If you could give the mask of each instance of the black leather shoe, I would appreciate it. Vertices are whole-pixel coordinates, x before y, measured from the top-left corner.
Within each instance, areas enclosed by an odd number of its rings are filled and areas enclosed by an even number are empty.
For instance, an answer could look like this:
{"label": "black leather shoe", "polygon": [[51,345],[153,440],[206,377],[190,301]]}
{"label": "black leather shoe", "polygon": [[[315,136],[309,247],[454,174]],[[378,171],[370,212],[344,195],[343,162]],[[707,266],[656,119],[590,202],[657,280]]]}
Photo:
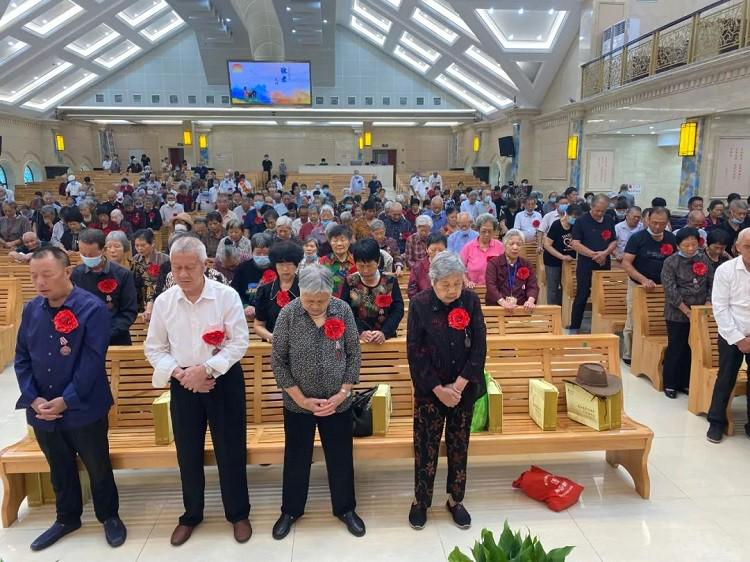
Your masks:
{"label": "black leather shoe", "polygon": [[365,525],[361,518],[353,510],[339,517],[340,520],[345,523],[349,532],[356,537],[363,537],[366,533]]}
{"label": "black leather shoe", "polygon": [[708,430],[707,435],[707,440],[712,443],[716,444],[721,443],[724,435],[724,428],[720,424],[716,423],[711,423]]}
{"label": "black leather shoe", "polygon": [[665,396],[670,399],[676,399],[677,397],[677,391],[673,389],[665,389],[664,392]]}
{"label": "black leather shoe", "polygon": [[750,438],[750,423],[749,423],[744,426],[746,436]]}
{"label": "black leather shoe", "polygon": [[108,519],[103,523],[106,540],[111,547],[119,547],[125,542],[127,535],[127,529],[119,517],[115,516]]}
{"label": "black leather shoe", "polygon": [[471,524],[471,517],[470,515],[461,503],[457,503],[451,507],[450,502],[446,502],[446,506],[448,510],[451,514],[455,524],[462,529],[466,529],[470,528]]}
{"label": "black leather shoe", "polygon": [[631,365],[632,360],[629,358],[622,358],[623,363],[624,363],[629,366]]}
{"label": "black leather shoe", "polygon": [[412,504],[409,515],[409,522],[411,527],[416,530],[421,530],[425,527],[427,520],[427,509],[416,504]]}
{"label": "black leather shoe", "polygon": [[40,551],[45,549],[57,542],[60,539],[66,535],[81,528],[81,523],[73,524],[64,524],[56,521],[52,526],[39,536],[31,543],[30,547],[32,551]]}
{"label": "black leather shoe", "polygon": [[296,522],[297,518],[287,514],[282,513],[280,517],[275,524],[273,528],[272,533],[273,538],[277,540],[281,540],[285,538],[289,533],[294,523]]}

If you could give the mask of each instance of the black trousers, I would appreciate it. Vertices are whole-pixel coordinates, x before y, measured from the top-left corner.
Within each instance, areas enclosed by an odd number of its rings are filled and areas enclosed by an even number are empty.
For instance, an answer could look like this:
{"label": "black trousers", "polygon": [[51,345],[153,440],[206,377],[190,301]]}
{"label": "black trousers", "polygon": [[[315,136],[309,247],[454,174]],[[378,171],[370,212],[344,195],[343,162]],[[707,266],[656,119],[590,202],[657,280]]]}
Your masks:
{"label": "black trousers", "polygon": [[468,450],[473,409],[473,404],[467,405],[462,403],[454,408],[447,407],[436,398],[415,402],[413,423],[415,462],[415,498],[418,505],[424,508],[431,507],[434,483],[438,462],[440,446],[444,428],[448,462],[448,475],[446,487],[446,493],[450,495],[455,502],[459,503],[463,501],[466,487]]}
{"label": "black trousers", "polygon": [[76,457],[80,457],[88,473],[96,517],[101,522],[118,515],[119,507],[119,499],[109,455],[108,436],[108,420],[106,416],[100,420],[79,428],[51,432],[35,429],[36,439],[50,466],[51,480],[56,497],[57,521],[64,524],[79,524],[83,509],[81,487]]}
{"label": "black trousers", "polygon": [[690,384],[691,350],[689,344],[690,322],[684,322],[666,321],[668,341],[663,364],[662,378],[665,389],[680,390],[688,388]]}
{"label": "black trousers", "polygon": [[112,335],[110,339],[110,345],[121,346],[132,346],[132,341],[131,336],[129,332],[121,332]]}
{"label": "black trousers", "polygon": [[591,294],[592,272],[598,270],[609,270],[611,266],[600,266],[594,262],[588,263],[582,265],[580,259],[576,269],[577,287],[576,296],[572,308],[570,329],[580,329],[585,311],[586,304]]}
{"label": "black trousers", "polygon": [[[727,421],[726,412],[731,394],[734,389],[739,369],[742,363],[743,357],[750,365],[750,354],[745,355],[734,345],[730,345],[719,334],[718,338],[719,366],[717,378],[714,387],[711,405],[707,417],[710,423],[726,427]],[[748,420],[750,423],[750,383],[747,389]]]}
{"label": "black trousers", "polygon": [[247,452],[246,445],[246,406],[244,377],[239,362],[223,375],[218,377],[214,389],[209,393],[197,393],[184,389],[176,379],[171,379],[171,401],[170,408],[180,473],[185,512],[179,519],[181,525],[196,526],[203,520],[205,479],[204,470],[204,448],[207,425],[210,429],[219,474],[221,494],[226,518],[231,524],[248,518],[250,509],[246,467]]}
{"label": "black trousers", "polygon": [[284,409],[285,446],[283,476],[282,513],[298,518],[304,514],[308,494],[315,433],[317,427],[324,452],[333,512],[334,516],[340,516],[356,509],[353,457],[352,416],[351,409],[325,417],[317,417],[311,414],[297,413]]}

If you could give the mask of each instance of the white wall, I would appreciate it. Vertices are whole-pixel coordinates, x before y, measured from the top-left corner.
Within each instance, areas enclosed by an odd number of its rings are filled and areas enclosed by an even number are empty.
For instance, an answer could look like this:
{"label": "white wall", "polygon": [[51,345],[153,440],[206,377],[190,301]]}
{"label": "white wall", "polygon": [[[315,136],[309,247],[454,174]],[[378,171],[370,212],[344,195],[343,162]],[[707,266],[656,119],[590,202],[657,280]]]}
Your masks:
{"label": "white wall", "polygon": [[[724,115],[706,118],[702,145],[703,149],[700,176],[699,194],[706,199],[716,193],[716,169],[718,164],[717,151],[719,139],[723,137],[750,138],[750,115]],[[744,196],[750,194],[750,184],[746,189],[740,193]],[[746,177],[748,170],[744,170]]]}

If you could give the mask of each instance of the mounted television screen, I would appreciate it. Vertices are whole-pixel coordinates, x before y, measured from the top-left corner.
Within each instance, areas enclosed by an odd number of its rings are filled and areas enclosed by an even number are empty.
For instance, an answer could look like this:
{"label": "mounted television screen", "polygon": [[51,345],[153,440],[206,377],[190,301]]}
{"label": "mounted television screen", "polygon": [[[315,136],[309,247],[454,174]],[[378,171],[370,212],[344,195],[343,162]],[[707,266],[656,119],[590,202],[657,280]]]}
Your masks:
{"label": "mounted television screen", "polygon": [[245,61],[228,61],[228,69],[231,103],[237,106],[311,106],[311,78],[309,62],[267,62]]}

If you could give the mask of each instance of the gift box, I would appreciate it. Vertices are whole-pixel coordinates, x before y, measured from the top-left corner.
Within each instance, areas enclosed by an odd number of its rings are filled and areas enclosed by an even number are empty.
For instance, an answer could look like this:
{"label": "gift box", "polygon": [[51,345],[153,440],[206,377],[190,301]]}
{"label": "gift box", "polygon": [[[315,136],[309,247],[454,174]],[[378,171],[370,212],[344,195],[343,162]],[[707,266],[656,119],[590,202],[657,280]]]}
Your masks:
{"label": "gift box", "polygon": [[556,386],[542,379],[529,379],[529,415],[539,427],[546,431],[551,431],[556,429],[557,417],[558,397],[559,393]]}
{"label": "gift box", "polygon": [[155,440],[155,445],[168,445],[174,440],[170,409],[170,404],[171,396],[170,391],[167,391],[155,399],[152,405],[152,413],[154,422]]}
{"label": "gift box", "polygon": [[568,418],[598,431],[617,429],[621,428],[622,396],[622,391],[608,397],[598,397],[579,386],[570,382],[565,382],[565,388]]}
{"label": "gift box", "polygon": [[379,384],[371,402],[373,429],[373,435],[382,436],[386,435],[390,424],[390,420],[392,412],[392,399],[390,386],[387,384]]}
{"label": "gift box", "polygon": [[489,413],[488,425],[487,429],[489,433],[503,433],[503,395],[501,386],[495,380],[490,378],[487,382],[487,392],[489,403],[488,413]]}

